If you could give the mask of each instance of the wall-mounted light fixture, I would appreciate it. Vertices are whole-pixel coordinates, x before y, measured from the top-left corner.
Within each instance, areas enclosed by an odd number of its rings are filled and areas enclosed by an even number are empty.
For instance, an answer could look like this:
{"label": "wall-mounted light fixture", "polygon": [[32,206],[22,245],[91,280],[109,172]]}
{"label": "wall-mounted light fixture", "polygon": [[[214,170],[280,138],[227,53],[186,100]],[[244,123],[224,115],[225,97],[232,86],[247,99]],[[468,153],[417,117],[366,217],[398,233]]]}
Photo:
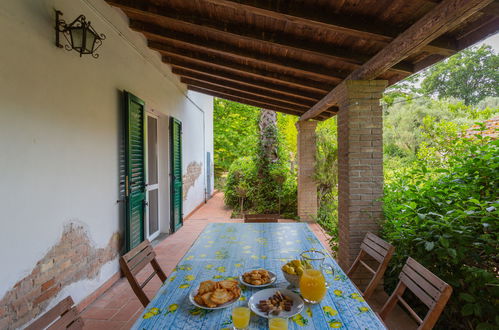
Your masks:
{"label": "wall-mounted light fixture", "polygon": [[98,34],[91,25],[91,21],[86,21],[85,15],[78,16],[74,21],[69,24],[59,17],[64,14],[60,11],[56,10],[56,21],[55,25],[56,35],[56,47],[63,48],[60,42],[60,33],[64,36],[68,43],[64,48],[69,51],[74,50],[80,54],[80,57],[85,54],[89,54],[96,59],[100,56],[94,52],[102,45],[102,41],[107,37],[103,34]]}

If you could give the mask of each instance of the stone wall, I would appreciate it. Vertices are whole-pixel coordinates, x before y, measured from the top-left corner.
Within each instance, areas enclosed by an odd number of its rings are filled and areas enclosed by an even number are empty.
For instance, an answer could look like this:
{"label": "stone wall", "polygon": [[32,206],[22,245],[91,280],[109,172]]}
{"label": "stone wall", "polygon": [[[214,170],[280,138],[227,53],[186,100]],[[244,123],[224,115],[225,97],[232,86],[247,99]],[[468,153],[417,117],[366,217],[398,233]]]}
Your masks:
{"label": "stone wall", "polygon": [[[65,226],[59,242],[51,248],[43,258],[39,260],[29,275],[17,282],[4,296],[0,301],[0,329],[12,329],[17,328],[40,315],[57,295],[64,287],[76,282],[97,277],[102,266],[117,257],[120,249],[120,237],[117,232],[111,237],[106,247],[102,248],[94,248],[84,228],[80,225],[72,223]],[[22,251],[18,251],[18,255],[22,259]]]}

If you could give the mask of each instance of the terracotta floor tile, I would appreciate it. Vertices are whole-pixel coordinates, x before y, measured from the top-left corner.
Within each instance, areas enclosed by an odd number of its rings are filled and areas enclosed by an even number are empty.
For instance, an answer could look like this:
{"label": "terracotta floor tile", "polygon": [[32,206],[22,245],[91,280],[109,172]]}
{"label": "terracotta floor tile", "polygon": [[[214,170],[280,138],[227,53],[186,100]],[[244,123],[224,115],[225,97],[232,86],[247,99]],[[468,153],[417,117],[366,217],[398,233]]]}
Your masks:
{"label": "terracotta floor tile", "polygon": [[130,320],[137,312],[142,311],[144,307],[143,306],[140,302],[140,301],[136,299],[132,299],[111,318],[111,321],[121,321],[126,322]]}
{"label": "terracotta floor tile", "polygon": [[107,321],[97,320],[84,320],[84,330],[107,330],[118,329],[122,328],[125,324],[125,322],[113,321],[105,320]]}
{"label": "terracotta floor tile", "polygon": [[82,316],[85,319],[105,320],[109,320],[110,319],[117,313],[119,309],[111,308],[101,308],[93,307],[93,306],[88,308],[83,311]]}

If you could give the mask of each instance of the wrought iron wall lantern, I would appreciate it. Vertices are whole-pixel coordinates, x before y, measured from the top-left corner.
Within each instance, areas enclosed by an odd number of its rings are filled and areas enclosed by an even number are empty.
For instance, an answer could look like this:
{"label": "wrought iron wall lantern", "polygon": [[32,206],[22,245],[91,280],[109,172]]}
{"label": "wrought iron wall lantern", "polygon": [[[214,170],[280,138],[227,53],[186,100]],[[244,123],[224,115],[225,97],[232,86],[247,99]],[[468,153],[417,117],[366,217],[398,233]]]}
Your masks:
{"label": "wrought iron wall lantern", "polygon": [[85,54],[89,54],[98,59],[99,55],[95,51],[102,45],[102,41],[107,37],[103,34],[98,34],[91,25],[91,22],[86,20],[85,15],[80,15],[72,22],[68,25],[64,20],[59,17],[63,15],[62,11],[56,10],[56,21],[55,25],[56,35],[56,46],[63,49],[63,46],[60,42],[60,33],[64,36],[68,43],[64,47],[67,51],[76,50],[80,55],[80,57]]}

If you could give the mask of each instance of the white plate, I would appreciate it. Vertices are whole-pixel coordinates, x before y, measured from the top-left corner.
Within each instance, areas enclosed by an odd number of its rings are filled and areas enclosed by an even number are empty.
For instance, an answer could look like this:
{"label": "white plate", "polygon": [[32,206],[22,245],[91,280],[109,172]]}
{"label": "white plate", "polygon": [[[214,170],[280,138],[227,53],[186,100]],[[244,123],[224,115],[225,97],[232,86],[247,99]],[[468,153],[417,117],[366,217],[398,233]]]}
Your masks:
{"label": "white plate", "polygon": [[245,271],[239,276],[239,280],[243,285],[254,288],[261,288],[266,287],[271,285],[275,282],[277,278],[275,273],[271,271],[267,270],[267,271],[269,274],[270,278],[270,282],[262,285],[253,285],[245,282],[243,278],[243,274],[249,272],[250,272],[253,270],[260,270],[263,268],[255,268],[257,269],[252,269]]}
{"label": "white plate", "polygon": [[194,296],[196,296],[198,292],[199,288],[199,285],[196,289],[192,290],[191,291],[189,294],[189,299],[192,304],[200,308],[208,310],[214,310],[226,308],[232,305],[236,302],[237,302],[240,297],[240,296],[228,302],[213,308],[208,307],[201,305],[200,305],[194,300]]}
{"label": "white plate", "polygon": [[269,288],[267,289],[261,290],[252,295],[248,302],[248,305],[253,312],[258,315],[265,318],[269,318],[269,315],[259,310],[258,305],[261,300],[266,300],[270,297],[274,295],[276,291],[280,291],[284,295],[288,296],[293,300],[293,304],[290,311],[283,311],[279,313],[279,317],[285,318],[289,318],[293,316],[302,312],[304,308],[304,302],[302,298],[297,294],[293,292],[286,289]]}

